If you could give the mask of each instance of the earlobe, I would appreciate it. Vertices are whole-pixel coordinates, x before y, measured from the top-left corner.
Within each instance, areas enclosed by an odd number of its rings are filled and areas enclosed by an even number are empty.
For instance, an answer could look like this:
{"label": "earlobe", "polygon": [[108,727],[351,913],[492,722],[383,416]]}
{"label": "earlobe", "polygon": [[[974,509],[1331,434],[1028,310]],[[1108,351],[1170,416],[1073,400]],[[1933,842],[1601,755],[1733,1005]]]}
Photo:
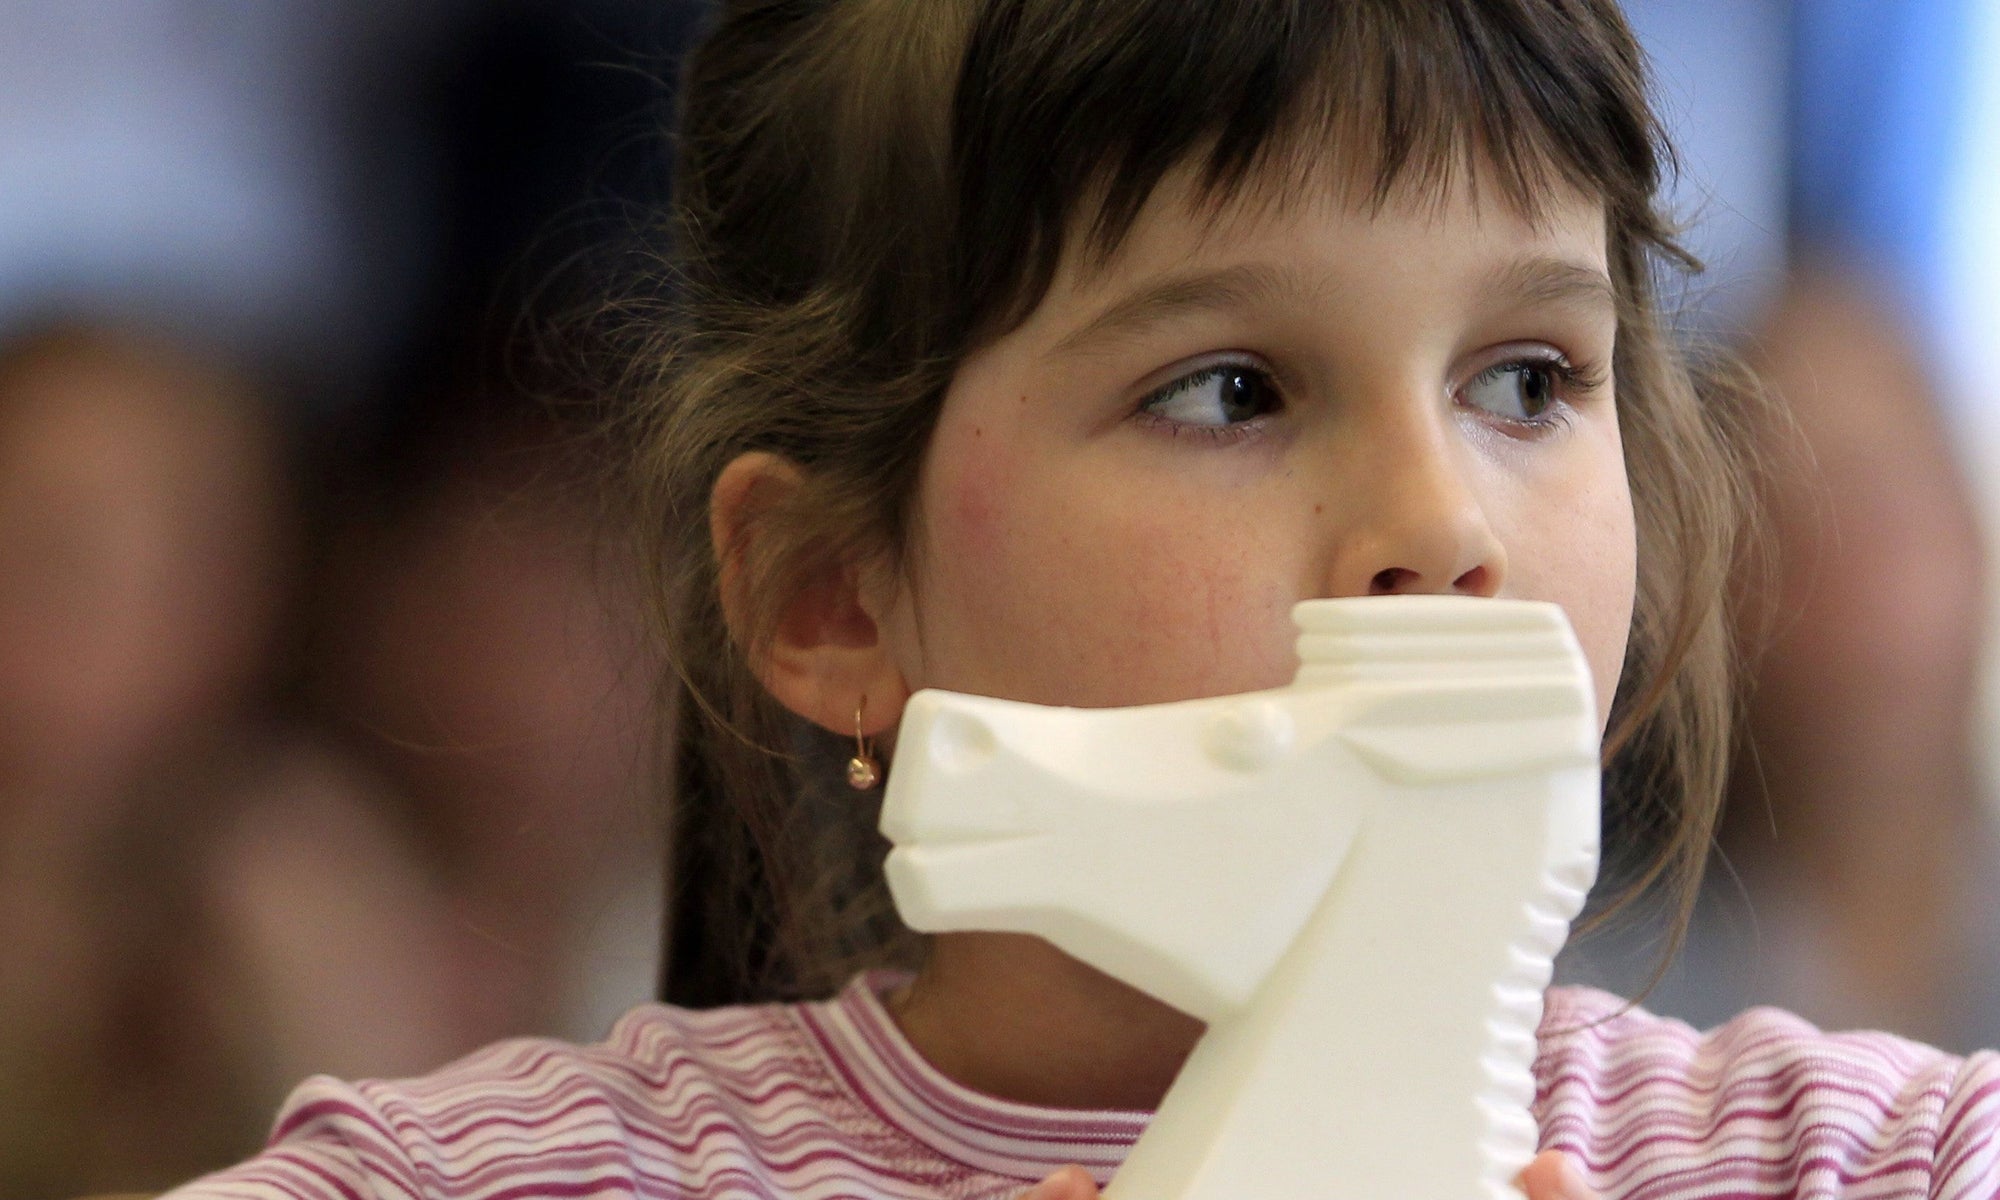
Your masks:
{"label": "earlobe", "polygon": [[[780,542],[789,538],[796,549],[811,531],[788,515],[800,511],[809,480],[797,465],[772,453],[754,452],[739,456],[724,468],[711,492],[710,525],[723,611],[731,636],[744,651],[758,680],[785,708],[837,734],[854,735],[857,711],[864,714],[864,733],[872,735],[895,725],[910,691],[884,637],[884,629],[862,600],[861,584],[865,564],[793,551]],[[759,604],[776,603],[775,611],[758,612]]]}

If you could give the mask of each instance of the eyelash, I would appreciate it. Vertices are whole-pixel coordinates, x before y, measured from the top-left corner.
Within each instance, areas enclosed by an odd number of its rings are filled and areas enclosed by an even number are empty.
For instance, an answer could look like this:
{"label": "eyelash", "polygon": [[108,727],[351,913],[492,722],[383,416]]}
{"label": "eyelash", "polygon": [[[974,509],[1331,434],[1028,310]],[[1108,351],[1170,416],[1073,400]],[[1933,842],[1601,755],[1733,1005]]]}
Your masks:
{"label": "eyelash", "polygon": [[1265,432],[1267,412],[1241,422],[1211,425],[1174,420],[1151,410],[1179,394],[1193,389],[1226,373],[1238,373],[1254,376],[1277,398],[1279,405],[1274,411],[1282,411],[1285,404],[1284,393],[1272,371],[1257,362],[1241,358],[1227,358],[1208,362],[1171,380],[1142,397],[1135,415],[1139,421],[1175,437],[1196,436],[1216,443],[1231,444],[1255,438]]}
{"label": "eyelash", "polygon": [[1604,371],[1594,363],[1574,361],[1557,351],[1513,356],[1489,366],[1476,373],[1459,389],[1461,393],[1481,383],[1490,381],[1507,372],[1526,368],[1541,371],[1551,376],[1555,384],[1553,398],[1544,413],[1532,418],[1511,418],[1469,405],[1476,412],[1482,412],[1511,429],[1524,431],[1530,436],[1544,436],[1568,427],[1573,414],[1573,401],[1593,394],[1607,381]]}
{"label": "eyelash", "polygon": [[[1569,426],[1574,399],[1593,394],[1606,382],[1605,372],[1594,363],[1574,361],[1562,353],[1552,352],[1517,355],[1483,368],[1458,389],[1453,398],[1459,404],[1458,393],[1511,371],[1530,368],[1550,375],[1554,382],[1554,398],[1544,413],[1530,419],[1511,418],[1472,406],[1467,406],[1529,436],[1546,436]],[[1151,411],[1154,407],[1227,371],[1255,375],[1283,402],[1284,394],[1270,369],[1239,358],[1211,362],[1170,381],[1141,398],[1136,418],[1175,437],[1200,436],[1214,442],[1233,443],[1260,435],[1264,428],[1263,414],[1242,422],[1210,426],[1173,420]]]}

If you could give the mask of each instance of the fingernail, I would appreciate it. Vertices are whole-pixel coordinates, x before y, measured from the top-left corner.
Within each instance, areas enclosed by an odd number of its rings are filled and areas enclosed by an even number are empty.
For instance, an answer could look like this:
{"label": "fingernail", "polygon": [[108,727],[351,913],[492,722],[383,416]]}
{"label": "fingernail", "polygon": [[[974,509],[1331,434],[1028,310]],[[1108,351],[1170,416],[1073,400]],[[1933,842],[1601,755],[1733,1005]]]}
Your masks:
{"label": "fingernail", "polygon": [[1057,1200],[1077,1194],[1080,1181],[1081,1169],[1073,1166],[1066,1166],[1059,1169],[1024,1193],[1019,1200]]}

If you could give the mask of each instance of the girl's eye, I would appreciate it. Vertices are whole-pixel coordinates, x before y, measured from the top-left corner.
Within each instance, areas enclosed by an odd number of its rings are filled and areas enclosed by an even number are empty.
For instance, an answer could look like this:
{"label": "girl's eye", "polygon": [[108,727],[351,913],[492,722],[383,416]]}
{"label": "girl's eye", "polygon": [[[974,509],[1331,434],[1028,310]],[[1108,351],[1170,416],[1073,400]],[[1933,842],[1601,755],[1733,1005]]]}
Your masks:
{"label": "girl's eye", "polygon": [[1576,372],[1567,362],[1557,359],[1524,359],[1498,364],[1479,373],[1460,391],[1461,402],[1510,422],[1527,425],[1547,424],[1551,419],[1551,411],[1561,401],[1564,388],[1575,381]]}
{"label": "girl's eye", "polygon": [[1147,397],[1140,411],[1178,425],[1219,428],[1240,424],[1278,410],[1283,404],[1269,375],[1258,368],[1238,363],[1222,363],[1195,371]]}

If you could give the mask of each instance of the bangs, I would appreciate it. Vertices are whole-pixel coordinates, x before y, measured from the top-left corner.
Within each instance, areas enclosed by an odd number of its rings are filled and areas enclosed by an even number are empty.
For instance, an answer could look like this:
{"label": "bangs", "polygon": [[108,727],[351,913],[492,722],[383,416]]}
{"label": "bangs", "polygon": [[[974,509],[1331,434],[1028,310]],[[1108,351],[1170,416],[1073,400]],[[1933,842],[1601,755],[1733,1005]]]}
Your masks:
{"label": "bangs", "polygon": [[1492,186],[1518,212],[1535,221],[1558,188],[1604,200],[1613,226],[1664,242],[1649,208],[1667,151],[1645,100],[1642,54],[1614,4],[1590,0],[1003,0],[987,7],[972,32],[953,107],[952,158],[958,186],[961,328],[1009,328],[1025,317],[1046,291],[1069,241],[1099,264],[1115,253],[1155,188],[1177,167],[1193,170],[1198,201],[1215,210],[1246,196],[1279,204],[1319,191],[1374,209],[1396,196],[1444,198],[1452,188]]}

